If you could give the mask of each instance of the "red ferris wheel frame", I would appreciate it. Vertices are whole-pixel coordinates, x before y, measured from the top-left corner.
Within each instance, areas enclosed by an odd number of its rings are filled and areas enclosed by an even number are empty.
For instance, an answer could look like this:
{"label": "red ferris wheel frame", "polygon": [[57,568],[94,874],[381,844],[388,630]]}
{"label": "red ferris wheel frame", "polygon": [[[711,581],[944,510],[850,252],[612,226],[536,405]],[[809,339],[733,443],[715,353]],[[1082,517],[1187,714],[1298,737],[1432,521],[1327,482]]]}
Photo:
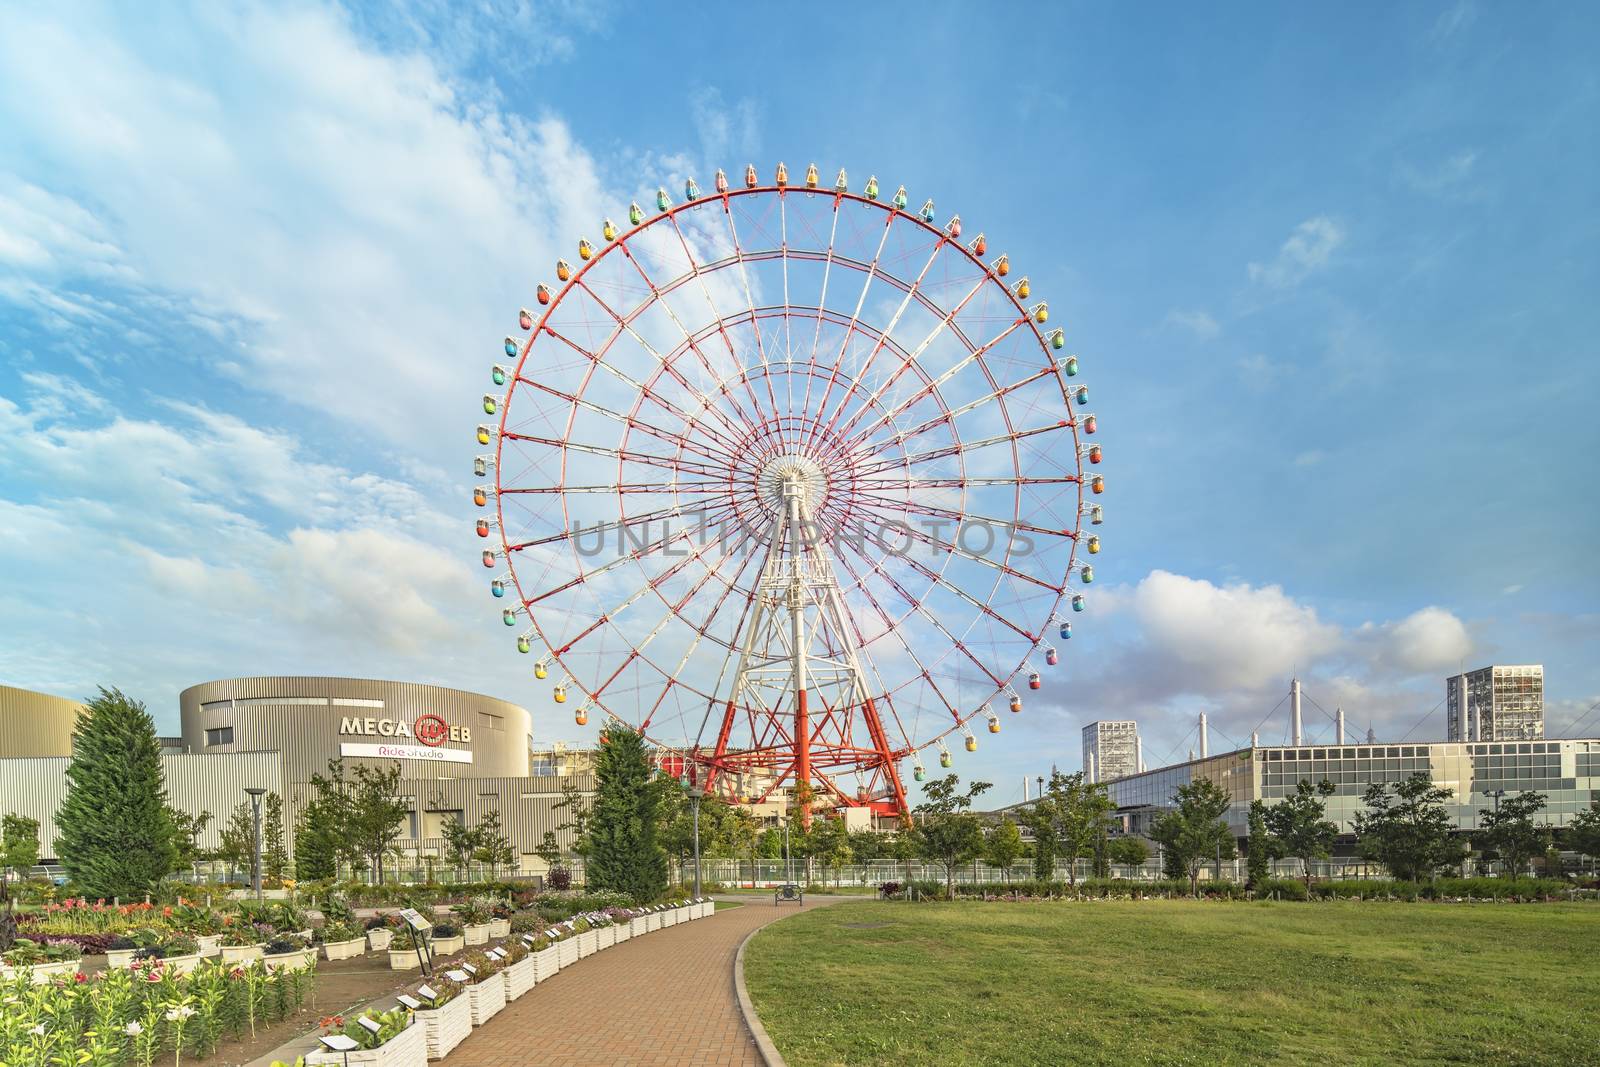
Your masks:
{"label": "red ferris wheel frame", "polygon": [[[523,325],[530,335],[519,346],[495,431],[495,525],[501,532],[501,551],[485,553],[485,565],[492,565],[491,557],[505,558],[520,608],[543,638],[544,630],[534,615],[534,606],[627,560],[578,575],[565,585],[539,593],[527,589],[511,560],[516,553],[569,539],[568,492],[615,491],[622,518],[615,524],[620,531],[651,519],[650,512],[630,518],[627,511],[629,495],[656,495],[653,483],[631,483],[624,477],[630,464],[670,468],[673,489],[722,501],[717,507],[729,516],[765,524],[774,552],[792,560],[796,574],[815,549],[802,544],[799,525],[784,533],[781,520],[770,515],[776,497],[760,500],[762,465],[802,455],[817,468],[816,476],[826,486],[849,484],[851,492],[818,492],[818,513],[805,521],[825,532],[842,530],[852,513],[917,515],[943,521],[962,519],[968,513],[945,508],[918,493],[941,489],[962,490],[983,483],[1012,486],[1012,520],[998,520],[1037,535],[1062,539],[1068,544],[1066,569],[1055,582],[1014,565],[1009,551],[1001,561],[978,560],[997,570],[996,583],[1006,579],[1032,584],[1055,597],[1043,628],[1013,621],[942,576],[954,558],[975,559],[938,533],[908,530],[907,537],[943,555],[939,570],[909,559],[901,561],[927,586],[958,594],[991,624],[1006,628],[1031,647],[1040,647],[1048,627],[1060,620],[1057,611],[1073,574],[1085,505],[1082,460],[1086,454],[1078,430],[1094,431],[1094,416],[1075,417],[1062,368],[1049,351],[1062,346],[1058,329],[1048,339],[1039,327],[1045,321],[1044,304],[1029,310],[1025,278],[1016,289],[997,280],[1008,272],[1005,256],[992,264],[983,262],[983,238],[961,245],[958,217],[942,228],[904,209],[903,200],[891,204],[844,190],[780,184],[729,188],[672,205],[635,223],[592,252],[555,295],[541,286],[541,302],[548,304],[534,323],[525,311]],[[682,752],[703,770],[706,789],[726,788],[726,783],[751,778],[764,783],[760,791],[743,799],[763,800],[788,782],[805,782],[828,794],[841,806],[869,805],[903,815],[908,808],[899,762],[936,743],[941,747],[941,762],[949,765],[943,739],[989,708],[988,702],[966,709],[944,697],[925,666],[921,669],[948,724],[931,737],[918,741],[908,732],[889,691],[871,692],[864,684],[838,700],[820,699],[802,683],[788,692],[788,709],[779,704],[737,699],[738,689],[719,705],[712,693],[700,733]],[[714,312],[713,321],[693,332],[673,317],[684,336],[667,359],[651,351],[658,363],[649,379],[641,381],[632,408],[626,412],[600,409],[624,426],[622,441],[614,450],[617,483],[613,486],[567,486],[567,455],[574,423],[590,380],[602,370],[611,347],[630,333],[630,324],[669,293],[726,265],[696,264],[678,215],[719,202],[728,221],[735,259],[743,272],[749,263],[784,258],[785,303],[759,305],[751,294],[747,311],[729,317]],[[1003,331],[980,345],[963,335],[958,337],[970,355],[964,358],[982,373],[991,391],[971,406],[996,399],[1003,422],[1003,433],[977,444],[1009,446],[1017,478],[991,479],[967,475],[964,450],[978,446],[963,443],[955,425],[956,416],[939,392],[942,378],[934,378],[890,335],[895,323],[880,331],[860,320],[861,304],[845,323],[845,316],[824,306],[828,276],[824,273],[823,296],[815,308],[788,302],[788,263],[810,260],[857,271],[865,276],[867,288],[877,281],[903,294],[902,311],[914,300],[939,321],[939,329],[961,334],[953,320],[979,292],[1003,291],[1012,313]],[[798,417],[779,406],[771,374],[753,374],[761,368],[747,364],[736,382],[720,381],[726,406],[706,404],[680,433],[653,425],[642,410],[648,397],[665,411],[672,407],[660,397],[671,387],[691,396],[697,388],[675,363],[693,352],[707,372],[715,373],[699,345],[718,337],[733,357],[738,347],[728,331],[748,326],[761,348],[760,322],[765,319],[782,319],[786,329],[795,321],[815,320],[819,339],[825,322],[845,329],[846,344],[857,333],[874,342],[863,366],[849,374],[837,363],[827,369],[818,364],[815,342],[805,374],[806,396]],[[836,255],[832,233],[826,251],[788,247],[786,213],[783,247],[747,252],[740,246],[731,207],[741,198],[775,195],[781,210],[785,196],[831,197],[835,229],[844,202],[884,211],[884,235],[871,261]],[[922,607],[917,595],[883,565],[858,550],[848,554],[830,541],[851,593],[862,596],[890,629],[915,617],[949,642],[949,648],[991,684],[995,696],[1009,696],[1013,710],[1020,710],[1020,699],[1009,684],[1027,664],[1026,657],[1008,671],[1003,664],[989,663]],[[638,592],[655,594],[669,610],[663,625],[696,598],[711,595],[721,585],[715,606],[699,626],[683,618],[698,636],[734,651],[730,643],[709,632],[718,614],[730,601],[739,612],[736,632],[744,630],[753,610],[760,615],[755,588],[740,585],[756,554],[734,564],[726,551],[714,562],[707,555],[715,546],[709,542],[679,564],[649,579]],[[506,534],[505,497],[546,491],[562,498],[563,533],[514,543]],[[662,223],[669,223],[694,269],[659,288],[627,243]],[[562,450],[561,474],[556,486],[520,487],[503,483],[505,443],[526,442]],[[615,329],[604,346],[593,352],[552,326],[552,318],[570,294],[581,292],[614,320]],[[587,276],[615,253],[627,258],[652,296],[631,310],[612,308],[586,284]],[[537,390],[571,406],[564,434],[548,437],[526,433],[511,425],[512,398],[518,388]],[[941,252],[956,252],[978,270],[978,282],[953,310],[938,305],[918,288]],[[897,222],[910,222],[935,240],[921,273],[910,283],[879,266],[889,230]],[[1005,385],[995,379],[982,355],[1025,326],[1046,359],[1033,375]],[[542,336],[564,346],[586,364],[579,385],[569,393],[523,374],[535,344]],[[1018,444],[1031,436],[1063,432],[1070,436],[1073,466],[1052,477],[1026,477],[1021,474]],[[1043,425],[1018,427],[1003,398],[1053,375],[1066,416]],[[1021,521],[1023,486],[1056,486],[1071,497],[1072,525],[1051,526]],[[864,453],[877,431],[925,399],[937,405],[939,414]],[[616,613],[601,612],[587,628],[558,642],[548,641],[551,660],[557,664],[577,645],[610,623]],[[849,406],[863,388],[874,360],[886,350],[899,366],[852,411]],[[590,700],[605,710],[604,694],[643,653],[642,646],[630,648],[610,675],[588,690]],[[864,648],[863,632],[840,601],[832,647],[851,643]],[[957,476],[945,479],[914,478],[910,473],[913,463],[949,458],[958,465]],[[904,443],[943,423],[953,440],[940,448],[907,454]],[[648,736],[676,678],[670,675],[657,701],[634,723]],[[668,585],[687,574],[691,559],[705,571],[675,600],[669,598]],[[868,586],[869,576],[892,590],[905,607],[887,610]],[[913,390],[887,409],[881,400],[907,374],[913,375]],[[669,460],[649,451],[646,438],[668,441],[676,449]],[[840,784],[840,777],[852,771],[861,784],[853,791]],[[903,466],[908,476],[900,481],[879,476]],[[806,478],[790,470],[787,485],[799,486]],[[814,410],[811,401],[814,382],[824,391]],[[767,389],[769,410],[763,414],[759,388]],[[673,547],[666,535],[649,549]],[[711,721],[717,722],[713,741],[705,734]],[[740,405],[747,399],[757,418],[747,414]],[[736,727],[743,727],[740,744],[732,744]],[[899,449],[899,460],[881,454],[893,448]],[[1103,478],[1094,478],[1094,493],[1103,490]],[[629,441],[637,432],[642,445],[630,448]],[[1098,551],[1098,538],[1090,538],[1090,551]],[[1048,650],[1047,662],[1055,663],[1055,649]],[[1092,449],[1092,462],[1099,462],[1099,448]],[[998,720],[990,715],[991,730],[998,730]],[[1070,625],[1062,623],[1062,636],[1069,636]],[[632,595],[621,607],[632,605],[638,597]],[[701,426],[698,415],[704,414],[709,425]],[[768,362],[764,349],[760,354],[763,368]],[[1065,373],[1075,374],[1076,360]],[[735,567],[729,575],[718,567]],[[968,732],[968,749],[976,745]],[[904,500],[884,495],[899,492]],[[506,613],[509,624],[517,609]],[[1082,580],[1091,580],[1086,566]],[[1081,609],[1081,595],[1072,606]],[[1037,688],[1037,673],[1029,681]]]}

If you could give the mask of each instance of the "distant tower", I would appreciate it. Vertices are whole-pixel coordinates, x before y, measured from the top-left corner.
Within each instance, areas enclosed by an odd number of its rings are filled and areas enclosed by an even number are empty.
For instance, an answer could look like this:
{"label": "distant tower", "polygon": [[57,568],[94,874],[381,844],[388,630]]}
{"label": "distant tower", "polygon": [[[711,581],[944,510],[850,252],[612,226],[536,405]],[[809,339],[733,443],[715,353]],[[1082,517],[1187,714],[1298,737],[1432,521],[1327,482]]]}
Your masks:
{"label": "distant tower", "polygon": [[1303,744],[1303,729],[1301,689],[1297,676],[1292,679],[1290,688],[1292,729],[1291,733],[1293,745],[1298,746]]}
{"label": "distant tower", "polygon": [[1336,743],[1342,745],[1346,742],[1346,738],[1345,717],[1341,706],[1336,706],[1335,722],[1336,724]]}
{"label": "distant tower", "polygon": [[1378,741],[1374,730],[1369,724],[1369,728],[1366,734],[1366,744],[1374,744]]}
{"label": "distant tower", "polygon": [[1209,754],[1208,729],[1207,716],[1205,712],[1200,712],[1198,718],[1199,752],[1201,758],[1207,758]]}

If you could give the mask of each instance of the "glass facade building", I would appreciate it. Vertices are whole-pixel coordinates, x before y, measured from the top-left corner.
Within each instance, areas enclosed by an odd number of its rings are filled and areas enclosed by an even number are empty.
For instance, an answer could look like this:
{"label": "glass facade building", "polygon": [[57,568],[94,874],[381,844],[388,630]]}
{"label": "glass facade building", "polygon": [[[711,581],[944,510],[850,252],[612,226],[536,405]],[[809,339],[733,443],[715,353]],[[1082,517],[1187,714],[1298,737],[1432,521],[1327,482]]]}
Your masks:
{"label": "glass facade building", "polygon": [[1089,780],[1098,782],[1136,773],[1140,770],[1140,744],[1136,721],[1102,721],[1090,722],[1082,731],[1083,766],[1088,772]]}
{"label": "glass facade building", "polygon": [[1230,795],[1229,823],[1239,837],[1245,836],[1249,803],[1258,798],[1271,805],[1294,791],[1300,780],[1331,782],[1335,791],[1327,800],[1327,817],[1338,824],[1342,834],[1354,834],[1353,816],[1366,809],[1361,797],[1371,783],[1397,783],[1419,772],[1427,772],[1435,784],[1451,790],[1454,795],[1446,807],[1460,830],[1477,829],[1480,811],[1494,807],[1496,790],[1509,794],[1530,790],[1546,794],[1547,806],[1540,817],[1547,826],[1563,827],[1600,797],[1600,739],[1465,743],[1447,742],[1262,747],[1243,749],[1116,779],[1105,784],[1128,832],[1145,833],[1154,814],[1172,806],[1177,787],[1206,777]]}
{"label": "glass facade building", "polygon": [[1544,737],[1544,682],[1542,665],[1494,665],[1446,678],[1447,741],[1485,741],[1536,740]]}

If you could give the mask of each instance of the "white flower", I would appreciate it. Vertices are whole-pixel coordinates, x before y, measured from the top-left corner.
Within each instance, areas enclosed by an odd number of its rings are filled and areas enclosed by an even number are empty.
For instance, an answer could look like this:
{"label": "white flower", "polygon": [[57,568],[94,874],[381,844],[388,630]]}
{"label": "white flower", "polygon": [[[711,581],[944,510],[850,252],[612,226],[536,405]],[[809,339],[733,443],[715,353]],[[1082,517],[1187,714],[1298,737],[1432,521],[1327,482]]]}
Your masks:
{"label": "white flower", "polygon": [[139,1036],[143,1031],[143,1026],[137,1021],[131,1021],[125,1027],[125,1033],[129,1036]]}
{"label": "white flower", "polygon": [[46,1031],[45,1024],[41,1023],[36,1025],[29,1030],[29,1033],[36,1036],[43,1036]]}
{"label": "white flower", "polygon": [[182,1020],[186,1020],[196,1014],[195,1009],[186,1005],[180,1005],[169,1010],[165,1015],[165,1019],[170,1022],[177,1022]]}

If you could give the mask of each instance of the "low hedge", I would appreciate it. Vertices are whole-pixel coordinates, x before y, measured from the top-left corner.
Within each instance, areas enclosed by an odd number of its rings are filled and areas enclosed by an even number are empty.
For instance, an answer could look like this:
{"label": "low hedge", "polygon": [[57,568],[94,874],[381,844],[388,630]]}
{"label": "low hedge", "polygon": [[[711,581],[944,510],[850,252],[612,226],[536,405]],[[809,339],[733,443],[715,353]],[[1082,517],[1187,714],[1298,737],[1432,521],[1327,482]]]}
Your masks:
{"label": "low hedge", "polygon": [[[1308,889],[1303,879],[1272,878],[1250,888],[1233,882],[1201,881],[1198,887],[1199,898],[1223,900],[1270,899],[1293,901],[1344,899],[1365,900],[1434,901],[1472,900],[1536,901],[1597,898],[1597,893],[1554,878],[1441,878],[1427,884],[1389,880],[1347,880],[1313,881]],[[956,884],[955,899],[1055,899],[1064,900],[1181,898],[1191,896],[1187,880],[1138,881],[1118,879],[1085,879],[1077,882],[1022,880],[1005,883]],[[885,882],[886,896],[933,900],[949,900],[944,881],[922,880],[903,885]]]}

